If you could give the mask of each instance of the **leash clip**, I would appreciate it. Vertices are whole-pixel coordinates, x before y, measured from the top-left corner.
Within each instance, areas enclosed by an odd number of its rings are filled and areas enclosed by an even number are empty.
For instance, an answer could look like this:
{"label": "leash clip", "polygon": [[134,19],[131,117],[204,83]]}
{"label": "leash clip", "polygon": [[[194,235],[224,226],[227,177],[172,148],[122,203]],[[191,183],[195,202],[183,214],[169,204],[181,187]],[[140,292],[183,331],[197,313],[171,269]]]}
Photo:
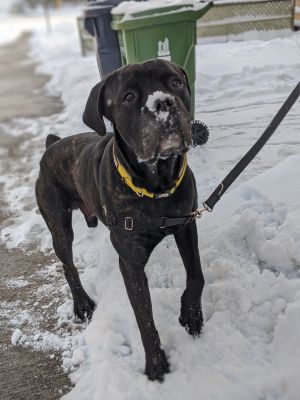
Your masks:
{"label": "leash clip", "polygon": [[212,212],[212,210],[204,201],[202,208],[197,208],[196,210],[192,211],[191,215],[192,219],[198,219],[202,217],[203,212],[208,211],[208,212]]}

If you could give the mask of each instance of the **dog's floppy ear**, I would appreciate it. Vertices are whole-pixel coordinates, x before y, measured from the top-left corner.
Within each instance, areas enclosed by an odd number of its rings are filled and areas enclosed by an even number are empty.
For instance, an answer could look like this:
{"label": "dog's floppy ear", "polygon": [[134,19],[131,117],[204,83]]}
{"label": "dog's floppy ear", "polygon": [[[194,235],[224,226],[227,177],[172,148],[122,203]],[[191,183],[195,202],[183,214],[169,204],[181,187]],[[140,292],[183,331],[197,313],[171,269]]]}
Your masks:
{"label": "dog's floppy ear", "polygon": [[106,129],[105,124],[103,118],[104,114],[105,104],[104,94],[106,83],[106,79],[105,79],[94,86],[91,91],[86,104],[85,110],[83,114],[83,122],[90,128],[103,137],[106,133]]}

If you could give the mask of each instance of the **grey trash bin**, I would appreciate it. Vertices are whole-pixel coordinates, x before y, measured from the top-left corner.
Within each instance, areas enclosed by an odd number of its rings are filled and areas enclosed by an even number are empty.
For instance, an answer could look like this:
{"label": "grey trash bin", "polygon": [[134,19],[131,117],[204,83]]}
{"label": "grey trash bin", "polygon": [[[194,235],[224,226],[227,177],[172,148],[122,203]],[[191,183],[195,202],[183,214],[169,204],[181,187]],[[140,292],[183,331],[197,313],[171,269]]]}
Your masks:
{"label": "grey trash bin", "polygon": [[[88,1],[87,5],[84,9],[84,27],[91,35],[95,37],[97,45],[97,62],[101,78],[102,78],[116,69],[122,66],[122,63],[117,32],[111,29],[111,24],[112,18],[111,13],[111,9],[121,3],[124,0],[99,0]],[[134,0],[137,1],[148,1],[146,0]]]}
{"label": "grey trash bin", "polygon": [[109,0],[105,1],[90,1],[84,10],[84,27],[91,35],[95,37],[97,45],[97,61],[101,79],[105,76],[122,65],[119,45],[117,33],[111,29],[111,9],[120,3],[123,0]]}

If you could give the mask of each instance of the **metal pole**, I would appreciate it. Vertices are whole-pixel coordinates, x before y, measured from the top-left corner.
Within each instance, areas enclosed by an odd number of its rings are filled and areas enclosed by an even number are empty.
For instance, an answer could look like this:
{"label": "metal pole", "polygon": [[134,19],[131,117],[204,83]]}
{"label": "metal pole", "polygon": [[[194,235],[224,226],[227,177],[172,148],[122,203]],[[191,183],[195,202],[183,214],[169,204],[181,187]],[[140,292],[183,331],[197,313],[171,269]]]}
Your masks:
{"label": "metal pole", "polygon": [[48,0],[44,0],[44,4],[43,2],[44,8],[44,13],[45,21],[48,34],[49,33],[51,33],[51,25],[49,9]]}
{"label": "metal pole", "polygon": [[295,8],[296,6],[295,1],[297,0],[292,0],[292,4],[291,17],[291,30],[294,30],[294,26],[295,12]]}

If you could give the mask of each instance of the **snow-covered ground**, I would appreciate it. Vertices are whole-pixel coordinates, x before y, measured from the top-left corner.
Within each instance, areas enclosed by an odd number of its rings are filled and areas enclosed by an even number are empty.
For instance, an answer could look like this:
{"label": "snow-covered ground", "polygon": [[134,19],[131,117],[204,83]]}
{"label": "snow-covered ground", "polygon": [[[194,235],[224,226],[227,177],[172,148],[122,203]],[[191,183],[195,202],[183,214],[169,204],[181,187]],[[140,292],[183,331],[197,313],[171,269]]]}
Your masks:
{"label": "snow-covered ground", "polygon": [[[162,384],[150,382],[143,374],[144,354],[138,330],[117,265],[117,257],[110,243],[108,231],[101,226],[89,230],[80,214],[74,216],[74,256],[85,288],[98,305],[91,323],[84,329],[72,329],[72,302],[66,285],[62,288],[66,301],[58,307],[58,324],[61,333],[40,332],[32,315],[26,326],[26,338],[20,330],[15,332],[12,342],[35,347],[61,350],[63,365],[71,374],[75,387],[64,399],[69,400],[178,400],[183,398],[213,400],[299,400],[300,386],[298,375],[300,368],[300,138],[300,101],[298,101],[271,140],[222,199],[212,214],[206,215],[198,222],[200,252],[206,281],[203,303],[206,323],[201,337],[196,340],[190,337],[178,323],[180,298],[185,282],[185,272],[174,241],[170,236],[154,252],[147,266],[155,319],[172,371]],[[196,176],[200,201],[204,200],[264,130],[300,78],[300,34],[293,33],[288,37],[264,41],[257,40],[216,44],[197,44],[196,117],[207,123],[212,133],[207,147],[190,150],[189,162]],[[35,135],[24,147],[24,163],[32,167],[23,180],[23,185],[16,187],[16,176],[0,177],[7,188],[7,200],[16,216],[14,224],[2,230],[1,238],[9,247],[24,246],[30,242],[37,242],[40,249],[47,252],[51,247],[50,235],[36,209],[27,211],[22,209],[22,200],[33,197],[33,185],[38,172],[38,161],[44,149],[44,139],[51,130],[64,136],[84,130],[81,115],[89,90],[99,79],[95,58],[82,58],[80,54],[74,17],[54,17],[53,33],[48,35],[41,19],[22,19],[34,33],[31,40],[32,55],[40,62],[38,70],[53,76],[46,89],[61,96],[66,107],[60,115],[34,120],[16,120],[12,134],[17,135],[22,128]],[[56,272],[54,264],[38,272],[50,275],[50,289]],[[15,328],[21,328],[20,316],[16,320]],[[32,154],[27,150],[32,147],[40,150]],[[0,24],[0,35],[7,29]]]}

